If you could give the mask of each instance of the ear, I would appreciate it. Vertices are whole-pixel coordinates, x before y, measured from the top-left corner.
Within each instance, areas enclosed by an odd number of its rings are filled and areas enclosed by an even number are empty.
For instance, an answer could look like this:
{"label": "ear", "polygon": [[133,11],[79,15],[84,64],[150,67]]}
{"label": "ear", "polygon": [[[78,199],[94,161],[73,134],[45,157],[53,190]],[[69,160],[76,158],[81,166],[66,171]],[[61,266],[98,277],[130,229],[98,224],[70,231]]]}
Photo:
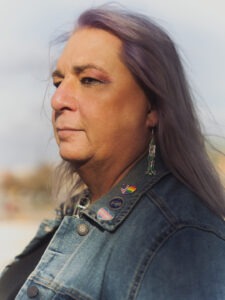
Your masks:
{"label": "ear", "polygon": [[147,127],[151,128],[155,127],[158,123],[158,112],[155,110],[153,109],[149,111],[147,115],[146,124]]}

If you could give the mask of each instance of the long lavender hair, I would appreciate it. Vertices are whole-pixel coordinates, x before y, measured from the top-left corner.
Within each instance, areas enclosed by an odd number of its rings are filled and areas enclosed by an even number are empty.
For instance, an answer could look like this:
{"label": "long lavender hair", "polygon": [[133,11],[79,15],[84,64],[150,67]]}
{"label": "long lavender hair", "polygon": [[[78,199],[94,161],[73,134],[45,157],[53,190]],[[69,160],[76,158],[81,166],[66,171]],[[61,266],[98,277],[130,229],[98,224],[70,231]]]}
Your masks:
{"label": "long lavender hair", "polygon": [[[156,137],[156,143],[160,150],[163,159],[165,163],[176,177],[199,196],[208,206],[221,216],[225,216],[225,204],[224,189],[214,168],[207,154],[205,146],[205,139],[201,131],[200,124],[195,111],[191,94],[178,53],[173,42],[164,30],[143,15],[134,14],[126,11],[114,9],[107,6],[88,10],[81,14],[76,25],[75,30],[84,27],[91,27],[105,30],[112,33],[122,41],[123,46],[122,48],[121,59],[131,72],[146,94],[149,100],[158,112],[159,120],[155,133]],[[66,180],[70,179],[72,184],[71,193],[81,185],[81,181],[73,168],[69,162],[63,162],[59,169],[61,174],[58,178]],[[74,182],[74,175],[77,177]]]}

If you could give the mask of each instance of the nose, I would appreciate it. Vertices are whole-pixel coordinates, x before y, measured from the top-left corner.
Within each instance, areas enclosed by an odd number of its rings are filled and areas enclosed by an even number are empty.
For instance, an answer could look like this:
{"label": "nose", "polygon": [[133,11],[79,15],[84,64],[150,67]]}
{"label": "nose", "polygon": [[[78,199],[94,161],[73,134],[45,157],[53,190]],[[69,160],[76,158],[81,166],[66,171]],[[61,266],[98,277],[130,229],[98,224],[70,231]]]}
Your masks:
{"label": "nose", "polygon": [[62,82],[56,90],[51,100],[51,103],[52,109],[59,112],[65,110],[76,110],[76,105],[75,92],[69,83],[66,83]]}

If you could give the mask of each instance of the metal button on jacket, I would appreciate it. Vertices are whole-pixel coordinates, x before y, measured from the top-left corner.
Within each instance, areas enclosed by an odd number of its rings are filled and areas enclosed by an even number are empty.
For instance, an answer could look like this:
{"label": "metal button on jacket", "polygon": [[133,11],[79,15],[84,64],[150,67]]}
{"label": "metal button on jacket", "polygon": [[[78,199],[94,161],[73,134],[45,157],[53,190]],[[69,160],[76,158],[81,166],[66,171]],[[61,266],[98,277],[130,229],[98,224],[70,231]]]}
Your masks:
{"label": "metal button on jacket", "polygon": [[29,286],[27,290],[27,296],[30,298],[34,298],[38,295],[39,291],[39,289],[35,286]]}
{"label": "metal button on jacket", "polygon": [[86,235],[89,231],[89,229],[87,225],[83,223],[81,225],[80,223],[77,227],[77,230],[78,234],[82,236]]}

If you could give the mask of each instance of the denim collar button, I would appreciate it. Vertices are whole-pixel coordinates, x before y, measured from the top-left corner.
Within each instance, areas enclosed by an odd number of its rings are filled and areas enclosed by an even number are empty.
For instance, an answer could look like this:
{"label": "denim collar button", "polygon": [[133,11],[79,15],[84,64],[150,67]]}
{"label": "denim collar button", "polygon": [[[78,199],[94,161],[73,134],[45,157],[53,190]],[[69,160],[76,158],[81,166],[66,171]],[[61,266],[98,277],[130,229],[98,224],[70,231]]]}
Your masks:
{"label": "denim collar button", "polygon": [[88,225],[87,225],[83,223],[82,223],[78,225],[77,228],[77,233],[81,236],[87,235],[89,231]]}

